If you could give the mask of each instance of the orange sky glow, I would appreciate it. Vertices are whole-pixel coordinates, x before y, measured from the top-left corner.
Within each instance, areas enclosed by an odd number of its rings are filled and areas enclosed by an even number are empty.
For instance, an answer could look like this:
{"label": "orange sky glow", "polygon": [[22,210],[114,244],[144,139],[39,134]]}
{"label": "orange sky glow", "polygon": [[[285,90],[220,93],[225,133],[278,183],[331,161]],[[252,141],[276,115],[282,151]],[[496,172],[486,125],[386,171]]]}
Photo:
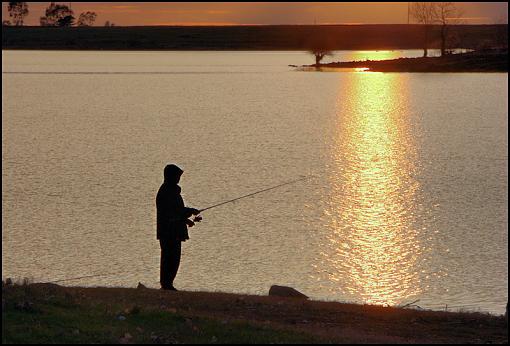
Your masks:
{"label": "orange sky glow", "polygon": [[[95,25],[102,26],[107,21],[112,22],[119,26],[176,25],[267,25],[290,24],[404,24],[408,21],[407,10],[408,2],[292,2],[274,3],[254,2],[106,2],[65,2],[75,13],[75,17],[86,11],[93,11],[97,13],[97,19]],[[462,23],[469,24],[483,24],[508,23],[508,2],[460,2],[456,5],[462,10]],[[25,20],[25,25],[39,25],[39,18],[44,15],[44,11],[49,3],[40,3],[28,2],[29,14]],[[2,20],[9,20],[9,14],[7,10],[7,2],[2,2]]]}

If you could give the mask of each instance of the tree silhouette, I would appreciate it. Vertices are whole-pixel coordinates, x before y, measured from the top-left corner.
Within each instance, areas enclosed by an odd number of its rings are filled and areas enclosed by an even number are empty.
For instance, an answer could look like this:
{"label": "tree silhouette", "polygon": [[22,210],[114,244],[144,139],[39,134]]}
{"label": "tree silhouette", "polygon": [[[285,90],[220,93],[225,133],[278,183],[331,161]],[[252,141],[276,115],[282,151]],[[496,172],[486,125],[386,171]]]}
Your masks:
{"label": "tree silhouette", "polygon": [[23,26],[24,19],[28,14],[29,13],[28,6],[26,2],[9,2],[8,5],[8,9],[9,15],[12,19],[13,23],[13,25],[18,26]]}
{"label": "tree silhouette", "polygon": [[315,65],[319,65],[322,60],[325,56],[329,56],[333,54],[332,53],[331,51],[326,49],[314,48],[315,49],[311,49],[309,52],[315,56]]}
{"label": "tree silhouette", "polygon": [[460,19],[461,13],[453,2],[436,2],[438,3],[433,3],[434,9],[433,13],[435,17],[435,21],[441,25],[441,56],[447,55],[447,49],[451,42],[451,36],[449,30],[451,25],[460,23]]}
{"label": "tree silhouette", "polygon": [[411,15],[415,18],[417,22],[424,25],[424,42],[423,40],[424,57],[428,57],[428,50],[430,30],[430,25],[435,21],[436,17],[436,9],[434,3],[430,2],[414,2],[411,6],[410,11]]}
{"label": "tree silhouette", "polygon": [[74,16],[70,15],[68,15],[64,17],[59,19],[57,22],[57,26],[62,27],[69,27],[73,25],[74,23]]}
{"label": "tree silhouette", "polygon": [[64,5],[56,4],[52,2],[46,10],[45,13],[45,17],[41,17],[40,22],[41,26],[47,26],[68,27],[73,26],[75,18],[74,17],[74,12],[68,6]]}
{"label": "tree silhouette", "polygon": [[317,26],[314,26],[312,31],[306,42],[307,51],[315,57],[315,65],[318,66],[325,57],[332,55],[333,39],[324,34],[321,27]]}
{"label": "tree silhouette", "polygon": [[81,13],[78,20],[77,25],[80,26],[92,26],[96,20],[97,14],[94,12],[86,11],[88,12]]}

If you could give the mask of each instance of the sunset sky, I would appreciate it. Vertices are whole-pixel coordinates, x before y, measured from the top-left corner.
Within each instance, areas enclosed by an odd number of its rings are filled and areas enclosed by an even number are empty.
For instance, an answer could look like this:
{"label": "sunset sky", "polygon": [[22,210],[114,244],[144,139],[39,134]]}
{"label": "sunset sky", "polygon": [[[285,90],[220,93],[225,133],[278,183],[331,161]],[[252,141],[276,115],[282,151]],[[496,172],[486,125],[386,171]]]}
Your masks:
{"label": "sunset sky", "polygon": [[[92,3],[78,2],[63,3],[71,6],[77,18],[81,12],[94,11],[98,15],[95,25],[103,26],[106,21],[114,22],[117,26],[158,25],[256,25],[289,24],[396,24],[407,23],[407,2],[345,2],[341,3],[297,2],[272,3],[198,2],[97,2]],[[463,2],[457,4],[463,12],[462,22],[468,24],[481,24],[508,23],[508,2]],[[49,3],[40,3],[28,2],[30,12],[25,21],[25,25],[39,25],[39,18],[44,15],[44,11]],[[8,21],[7,2],[2,2],[2,19]]]}

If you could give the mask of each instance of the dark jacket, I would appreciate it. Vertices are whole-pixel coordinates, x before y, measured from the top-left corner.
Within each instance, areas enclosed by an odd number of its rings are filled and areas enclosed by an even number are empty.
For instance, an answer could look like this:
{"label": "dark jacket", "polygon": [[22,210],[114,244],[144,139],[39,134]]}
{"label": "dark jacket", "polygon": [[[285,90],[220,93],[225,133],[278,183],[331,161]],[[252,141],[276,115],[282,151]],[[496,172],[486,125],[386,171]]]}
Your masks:
{"label": "dark jacket", "polygon": [[165,175],[165,180],[158,191],[156,199],[157,215],[157,239],[162,239],[184,241],[189,239],[187,227],[186,223],[186,219],[192,215],[191,208],[186,208],[180,194],[182,189],[177,184],[178,178],[170,175],[178,175],[180,178],[181,171],[175,170]]}

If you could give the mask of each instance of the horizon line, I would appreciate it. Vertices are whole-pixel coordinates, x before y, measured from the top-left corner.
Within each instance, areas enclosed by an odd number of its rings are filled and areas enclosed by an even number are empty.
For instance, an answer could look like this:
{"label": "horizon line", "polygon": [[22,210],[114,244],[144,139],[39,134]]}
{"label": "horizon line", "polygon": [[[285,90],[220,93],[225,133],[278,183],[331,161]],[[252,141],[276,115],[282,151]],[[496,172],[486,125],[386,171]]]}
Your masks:
{"label": "horizon line", "polygon": [[[202,24],[200,23],[186,24],[178,23],[174,24],[170,24],[155,23],[157,24],[145,25],[118,25],[106,26],[102,25],[82,26],[61,27],[53,26],[29,25],[18,26],[10,25],[1,26],[4,28],[7,27],[14,27],[19,28],[28,27],[32,28],[36,27],[55,28],[99,28],[132,27],[228,27],[241,26],[245,27],[250,26],[255,26],[259,27],[264,26],[272,27],[279,26],[371,26],[375,25],[388,26],[394,25],[405,26],[421,26],[425,24],[417,23],[329,23],[307,24],[258,24],[220,23],[206,23]],[[467,23],[462,23],[458,24],[452,24],[449,26],[478,26],[485,25],[489,26],[502,25],[508,25],[508,23],[476,23],[471,24]],[[437,26],[442,24],[427,24],[431,26]]]}

